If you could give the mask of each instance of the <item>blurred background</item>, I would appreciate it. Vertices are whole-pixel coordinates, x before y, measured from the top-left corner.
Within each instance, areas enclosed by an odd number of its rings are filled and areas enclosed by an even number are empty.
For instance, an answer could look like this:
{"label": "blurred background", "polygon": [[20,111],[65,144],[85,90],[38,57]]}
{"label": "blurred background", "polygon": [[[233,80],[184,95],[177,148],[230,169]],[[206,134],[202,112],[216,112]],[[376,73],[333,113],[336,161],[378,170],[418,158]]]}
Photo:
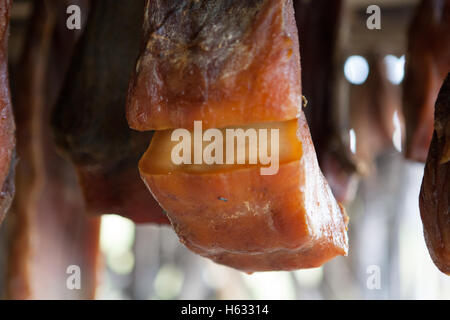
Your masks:
{"label": "blurred background", "polygon": [[[181,244],[171,228],[152,225],[138,225],[127,219],[114,214],[101,216],[100,247],[102,256],[96,297],[100,299],[450,299],[450,278],[439,271],[430,259],[424,240],[418,200],[423,174],[424,164],[406,159],[402,154],[404,142],[404,122],[401,110],[402,85],[405,74],[405,57],[407,49],[407,31],[418,0],[388,0],[382,1],[350,0],[342,4],[339,30],[336,34],[336,49],[333,58],[333,96],[336,103],[333,114],[322,113],[322,117],[333,119],[340,145],[349,156],[357,174],[350,176],[345,193],[346,209],[350,219],[349,231],[350,249],[348,257],[337,257],[320,268],[290,272],[271,272],[248,275],[216,264],[190,252]],[[26,19],[31,13],[32,1],[14,1],[10,28],[16,33],[24,32]],[[0,229],[0,290],[5,286],[8,242],[8,218]],[[374,130],[371,126],[379,114],[372,108],[383,108],[389,130],[387,138],[371,140]],[[366,29],[367,7],[375,4],[381,6],[381,30]],[[13,65],[22,44],[19,35],[10,39],[11,58]],[[309,102],[307,108],[314,108],[317,99],[304,92]],[[314,143],[318,132],[311,123]],[[313,1],[298,1],[306,6]],[[322,169],[327,164],[321,161]],[[320,157],[320,147],[316,146]]]}

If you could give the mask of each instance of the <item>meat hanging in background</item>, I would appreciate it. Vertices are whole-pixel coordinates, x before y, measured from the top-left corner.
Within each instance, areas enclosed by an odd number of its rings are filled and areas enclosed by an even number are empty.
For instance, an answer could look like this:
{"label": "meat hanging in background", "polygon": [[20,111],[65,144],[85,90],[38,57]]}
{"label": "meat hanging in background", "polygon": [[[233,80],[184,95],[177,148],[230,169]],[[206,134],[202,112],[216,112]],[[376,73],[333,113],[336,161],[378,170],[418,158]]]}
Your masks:
{"label": "meat hanging in background", "polygon": [[111,0],[97,0],[92,3],[92,7],[85,32],[76,49],[67,79],[53,115],[53,121],[58,145],[76,166],[88,212],[95,214],[119,214],[138,222],[169,223],[158,204],[147,191],[137,169],[138,160],[145,150],[152,133],[141,133],[129,129],[125,116],[125,105],[129,78],[139,51],[144,4],[144,0],[137,0],[132,2]]}
{"label": "meat hanging in background", "polygon": [[302,69],[301,73],[303,94],[306,98],[308,104],[304,110],[309,126],[320,166],[337,200],[344,203],[352,200],[356,190],[357,180],[357,169],[350,153],[350,149],[346,147],[341,137],[338,114],[339,105],[335,91],[337,86],[336,64],[339,34],[344,13],[344,5],[342,0],[329,1],[325,0],[317,0],[311,1],[295,0],[294,5],[296,20],[299,32],[300,51],[302,59]]}
{"label": "meat hanging in background", "polygon": [[[347,218],[343,209],[336,201],[320,171],[301,104],[300,64],[297,32],[292,1],[288,0],[231,1],[158,1],[148,0],[146,7],[142,50],[130,85],[127,108],[128,121],[131,127],[141,130],[157,130],[147,151],[141,159],[139,166],[141,174],[150,190],[166,212],[181,241],[191,250],[216,262],[247,272],[317,267],[336,256],[347,254],[348,247],[346,230]],[[261,164],[248,165],[249,156],[245,158],[244,164],[189,164],[175,165],[171,156],[176,142],[171,141],[173,130],[179,127],[193,129],[195,120],[202,121],[203,128],[214,128],[216,135],[232,129],[266,129],[279,131],[279,170],[274,175],[261,175]]]}
{"label": "meat hanging in background", "polygon": [[[87,13],[87,1],[33,0],[33,10],[22,54],[12,73],[14,77],[13,96],[17,121],[18,146],[17,151],[20,158],[17,168],[17,190],[7,227],[9,235],[9,249],[6,297],[10,299],[89,299],[94,297],[98,270],[99,219],[86,216],[82,196],[73,166],[57,154],[50,127],[50,113],[58,94],[70,60],[75,43],[81,32],[66,29],[66,10],[68,3],[75,3],[81,7],[83,16]],[[80,280],[81,290],[71,290],[65,283],[73,270],[67,268],[72,265],[79,267],[82,274]]]}
{"label": "meat hanging in background", "polygon": [[[359,173],[366,176],[375,174],[377,169],[375,161],[379,156],[388,151],[393,149],[393,137],[397,129],[398,141],[397,147],[401,147],[401,134],[403,127],[403,119],[400,107],[401,103],[401,97],[400,88],[389,81],[387,75],[387,66],[383,58],[383,55],[375,51],[365,53],[370,69],[370,73],[364,83],[360,85],[352,85],[350,91],[349,103],[350,115],[350,123],[349,127],[353,129],[356,137],[354,162]],[[397,123],[397,128],[394,124],[394,118]]]}
{"label": "meat hanging in background", "polygon": [[14,194],[14,170],[15,128],[14,119],[11,107],[11,101],[9,85],[8,68],[8,44],[9,28],[10,6],[10,0],[1,0],[0,3],[0,115],[1,119],[0,124],[0,201],[0,225],[12,202]]}
{"label": "meat hanging in background", "polygon": [[425,238],[431,258],[439,269],[444,273],[450,276],[450,73],[449,73],[439,93],[435,108],[435,113],[434,132],[425,168],[423,180],[419,200]]}
{"label": "meat hanging in background", "polygon": [[428,152],[433,133],[433,123],[434,105],[441,85],[450,69],[450,0],[422,0],[418,6],[414,17],[410,24],[408,49],[406,57],[406,70],[403,94],[403,105],[406,124],[406,145],[405,154],[407,158],[418,161],[425,162]]}

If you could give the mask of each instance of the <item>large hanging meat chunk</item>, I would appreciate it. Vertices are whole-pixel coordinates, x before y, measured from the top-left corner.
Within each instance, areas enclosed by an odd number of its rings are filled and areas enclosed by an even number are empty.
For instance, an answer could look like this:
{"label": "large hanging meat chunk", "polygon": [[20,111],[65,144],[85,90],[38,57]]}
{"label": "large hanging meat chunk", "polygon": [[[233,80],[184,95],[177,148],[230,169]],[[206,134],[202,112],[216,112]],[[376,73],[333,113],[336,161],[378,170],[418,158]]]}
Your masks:
{"label": "large hanging meat chunk", "polygon": [[277,120],[289,120],[298,117],[300,102],[300,77],[298,43],[292,1],[250,0],[235,1],[156,0],[147,2],[144,26],[144,38],[139,59],[129,89],[127,116],[130,127],[140,130],[160,130],[179,127],[192,127],[194,120],[202,119],[204,127],[219,127]]}
{"label": "large hanging meat chunk", "polygon": [[11,104],[8,73],[8,36],[9,24],[10,0],[1,0],[0,3],[0,191],[0,224],[11,204],[14,192],[14,168],[15,128],[13,116],[11,108]]}
{"label": "large hanging meat chunk", "polygon": [[[337,255],[346,255],[348,249],[346,229],[347,218],[343,209],[336,201],[320,171],[301,104],[300,69],[299,53],[292,1],[192,1],[164,2],[148,0],[147,4],[145,25],[145,47],[137,63],[137,71],[131,83],[128,102],[128,119],[131,126],[144,130],[171,128],[155,133],[149,148],[139,162],[141,175],[152,193],[165,210],[181,241],[191,250],[216,262],[247,272],[275,270],[289,270],[319,266]],[[218,146],[212,154],[217,161],[210,163],[174,163],[174,153],[179,143],[172,138],[181,132],[190,137],[182,140],[188,147],[179,154],[195,154],[199,149],[206,150],[212,140]],[[235,138],[227,136],[230,130],[248,134],[244,141],[259,141],[259,144],[234,144]],[[277,170],[267,173],[270,169],[262,159],[265,150],[278,162]],[[199,120],[204,128],[216,127],[209,132],[215,137],[199,138],[198,124],[194,124],[194,120]],[[261,144],[262,136],[251,138],[253,132],[267,132],[271,146]],[[177,126],[188,128],[178,132]]]}
{"label": "large hanging meat chunk", "polygon": [[409,39],[404,86],[403,100],[406,123],[406,157],[415,160],[425,162],[433,133],[433,119],[434,105],[441,85],[450,69],[450,0],[423,0],[418,7],[409,31]]}
{"label": "large hanging meat chunk", "polygon": [[85,32],[76,51],[64,88],[54,113],[53,120],[58,144],[76,165],[88,211],[97,214],[115,213],[123,215],[137,222],[147,222],[166,223],[167,220],[159,206],[146,189],[139,176],[137,164],[151,137],[151,133],[141,133],[130,130],[126,122],[125,113],[125,104],[129,78],[138,54],[143,15],[144,1],[140,0],[130,2],[111,0],[95,0],[93,4]]}
{"label": "large hanging meat chunk", "polygon": [[149,188],[166,211],[181,241],[190,249],[217,262],[248,272],[275,270],[288,270],[317,267],[337,255],[345,255],[347,251],[346,218],[343,210],[335,200],[319,169],[305,119],[303,114],[298,122],[293,121],[251,125],[242,129],[255,128],[278,129],[280,133],[280,165],[278,173],[274,175],[261,175],[259,166],[247,167],[240,165],[229,165],[203,166],[195,165],[174,167],[170,157],[175,143],[170,141],[171,131],[161,131],[156,134],[149,149],[140,162],[141,173]]}
{"label": "large hanging meat chunk", "polygon": [[[50,114],[65,75],[79,32],[68,30],[66,26],[66,9],[69,2],[73,5],[74,1],[48,0],[33,2],[34,7],[22,55],[17,66],[13,69],[14,79],[13,96],[17,121],[18,144],[17,151],[20,158],[17,168],[17,192],[12,208],[12,215],[7,226],[10,231],[7,284],[6,296],[10,299],[88,299],[94,297],[98,270],[99,219],[86,216],[81,192],[73,166],[57,154],[50,126]],[[77,268],[81,271],[80,290],[72,290],[67,284],[67,280]],[[75,2],[82,8],[82,15],[87,14],[86,1],[80,0]]]}
{"label": "large hanging meat chunk", "polygon": [[435,108],[435,115],[434,132],[426,164],[420,195],[420,208],[424,231],[425,239],[432,259],[438,268],[443,272],[450,275],[450,72],[440,91]]}

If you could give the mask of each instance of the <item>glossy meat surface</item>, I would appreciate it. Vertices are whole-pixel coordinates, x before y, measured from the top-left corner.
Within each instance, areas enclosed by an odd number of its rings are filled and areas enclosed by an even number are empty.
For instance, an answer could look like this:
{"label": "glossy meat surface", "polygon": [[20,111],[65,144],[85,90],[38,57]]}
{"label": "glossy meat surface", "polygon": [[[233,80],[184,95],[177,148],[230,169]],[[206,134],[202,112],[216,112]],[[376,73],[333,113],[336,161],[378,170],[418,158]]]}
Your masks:
{"label": "glossy meat surface", "polygon": [[[348,254],[348,241],[346,231],[347,218],[343,209],[335,200],[328,185],[320,172],[304,115],[302,115],[298,125],[294,120],[294,134],[280,134],[282,144],[291,147],[293,151],[281,156],[279,171],[274,175],[261,175],[258,167],[243,167],[239,165],[225,170],[212,167],[196,172],[188,168],[174,169],[167,163],[168,172],[157,170],[152,164],[157,159],[157,153],[152,146],[162,143],[157,135],[140,163],[141,174],[147,185],[162,207],[166,210],[170,220],[182,243],[193,251],[214,261],[247,272],[278,270],[290,270],[317,267],[336,256]],[[295,146],[301,143],[300,152]]]}
{"label": "glossy meat surface", "polygon": [[434,107],[440,87],[450,69],[450,0],[423,0],[418,6],[415,16],[411,22],[409,33],[408,51],[406,57],[406,70],[403,95],[403,101],[406,124],[406,157],[413,160],[425,162],[433,133],[433,121]]}
{"label": "glossy meat surface", "polygon": [[14,192],[14,164],[15,132],[15,126],[11,106],[11,101],[9,85],[8,66],[8,38],[10,6],[10,0],[1,0],[0,3],[0,119],[0,191],[0,224],[11,204]]}
{"label": "glossy meat surface", "polygon": [[297,32],[291,0],[253,0],[231,1],[226,0],[206,1],[186,0],[178,1],[148,0],[145,12],[144,35],[139,58],[129,88],[127,104],[127,117],[130,127],[139,130],[160,130],[179,127],[192,128],[194,120],[202,120],[205,128],[230,126],[269,121],[280,121],[293,119],[298,116],[301,99],[300,71]]}
{"label": "glossy meat surface", "polygon": [[445,82],[440,91],[436,104],[434,132],[426,164],[420,195],[420,206],[425,238],[431,258],[439,269],[444,273],[450,275],[450,72]]}
{"label": "glossy meat surface", "polygon": [[144,6],[144,0],[133,1],[131,5],[127,1],[102,0],[94,1],[85,32],[76,50],[64,88],[53,115],[53,120],[58,144],[75,164],[83,191],[88,211],[95,214],[105,214],[112,213],[119,214],[139,222],[167,223],[167,220],[157,203],[147,191],[139,176],[137,166],[139,158],[145,150],[151,138],[151,133],[140,133],[129,129],[125,116],[125,102],[130,74],[138,54]]}

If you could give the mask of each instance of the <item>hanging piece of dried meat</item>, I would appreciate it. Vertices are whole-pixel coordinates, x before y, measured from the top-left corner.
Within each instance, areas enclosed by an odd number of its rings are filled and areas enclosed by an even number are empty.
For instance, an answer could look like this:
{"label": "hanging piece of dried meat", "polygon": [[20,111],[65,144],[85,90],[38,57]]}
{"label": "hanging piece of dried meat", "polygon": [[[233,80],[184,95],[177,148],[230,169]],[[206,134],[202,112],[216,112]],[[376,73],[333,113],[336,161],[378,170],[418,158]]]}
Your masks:
{"label": "hanging piece of dried meat", "polygon": [[[88,299],[94,297],[97,282],[100,220],[86,215],[82,196],[73,166],[57,154],[50,126],[50,114],[69,64],[75,43],[81,32],[66,29],[66,9],[69,4],[78,4],[82,9],[82,15],[87,14],[87,1],[35,0],[33,4],[33,12],[30,22],[23,52],[18,64],[12,71],[14,77],[13,96],[17,121],[18,146],[17,150],[20,160],[17,167],[17,191],[8,225],[10,247],[9,251],[6,296],[10,299]],[[81,274],[79,290],[73,290],[66,285],[68,277],[77,273],[76,267]]]}
{"label": "hanging piece of dried meat", "polygon": [[113,213],[123,215],[137,222],[167,223],[167,219],[158,204],[147,191],[139,176],[137,165],[139,158],[143,153],[151,137],[152,133],[141,133],[129,129],[125,116],[125,103],[130,73],[138,54],[143,16],[144,0],[137,0],[132,2],[111,0],[95,0],[93,4],[84,35],[75,51],[74,56],[65,85],[53,115],[53,123],[58,144],[76,166],[88,211],[94,214],[104,214]]}
{"label": "hanging piece of dried meat", "polygon": [[338,112],[339,104],[335,92],[337,78],[335,61],[338,48],[339,31],[342,26],[342,20],[344,12],[343,1],[339,0],[330,1],[326,0],[317,0],[311,1],[295,0],[294,5],[297,24],[299,32],[300,49],[302,64],[302,86],[303,94],[307,100],[307,105],[304,110],[309,126],[320,166],[337,200],[344,203],[352,200],[356,189],[357,178],[356,173],[356,167],[352,160],[349,148],[343,143],[340,131]]}
{"label": "hanging piece of dried meat", "polygon": [[439,93],[435,108],[435,113],[434,132],[426,163],[419,201],[422,221],[423,222],[424,234],[430,255],[437,267],[444,273],[450,276],[450,72]]}
{"label": "hanging piece of dried meat", "polygon": [[406,124],[406,157],[413,160],[425,162],[433,133],[433,121],[434,105],[441,85],[450,69],[450,0],[423,0],[419,5],[410,26],[408,50],[406,57],[406,70],[403,94],[403,105]]}
{"label": "hanging piece of dried meat", "polygon": [[281,121],[297,118],[301,103],[299,57],[297,33],[291,1],[244,0],[240,1],[194,1],[156,0],[147,2],[144,26],[144,39],[135,72],[130,83],[127,107],[127,116],[130,127],[139,130],[160,130],[179,127],[192,128],[194,120],[202,119],[204,127],[221,127],[277,120]]}
{"label": "hanging piece of dried meat", "polygon": [[[301,109],[300,65],[297,30],[291,0],[228,1],[148,1],[146,6],[144,26],[144,42],[130,86],[127,109],[130,126],[142,130],[157,130],[147,151],[141,159],[139,165],[141,175],[152,193],[165,210],[181,241],[191,250],[216,262],[247,272],[317,267],[336,256],[347,254],[348,247],[346,230],[347,218],[343,209],[336,201],[319,168],[305,117]],[[270,175],[261,173],[268,167],[262,165],[261,144],[255,149],[246,146],[243,164],[174,164],[173,153],[178,143],[170,138],[178,127],[195,129],[194,120],[202,121],[203,128],[214,128],[215,135],[224,136],[229,129],[278,131],[279,137],[270,147],[269,154],[278,156],[279,168]],[[237,146],[232,157],[227,149],[214,155],[221,160],[232,158],[242,147]],[[183,130],[191,137],[195,154],[195,132]],[[252,151],[258,160],[255,164],[250,164],[249,158]]]}
{"label": "hanging piece of dried meat", "polygon": [[13,198],[14,192],[14,159],[15,137],[15,126],[11,106],[8,71],[8,41],[10,5],[10,0],[1,0],[0,3],[0,191],[0,224],[9,208]]}

